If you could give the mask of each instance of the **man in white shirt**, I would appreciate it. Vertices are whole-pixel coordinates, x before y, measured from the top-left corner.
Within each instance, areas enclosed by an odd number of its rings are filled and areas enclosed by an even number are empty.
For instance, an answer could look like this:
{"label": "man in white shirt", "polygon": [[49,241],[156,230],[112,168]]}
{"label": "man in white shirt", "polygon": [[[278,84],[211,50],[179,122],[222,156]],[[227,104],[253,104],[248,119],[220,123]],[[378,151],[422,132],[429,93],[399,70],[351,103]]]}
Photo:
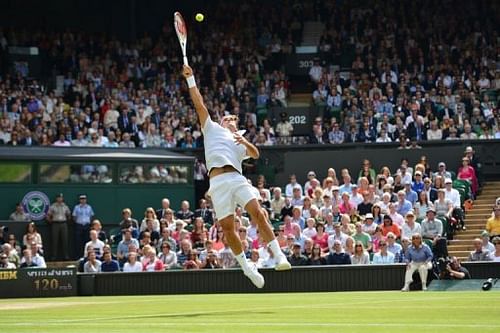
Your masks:
{"label": "man in white shirt", "polygon": [[105,244],[100,240],[98,238],[98,234],[96,230],[90,230],[90,241],[85,244],[83,256],[85,257],[87,253],[87,249],[91,246],[98,257],[101,257],[103,253],[103,249]]}
{"label": "man in white shirt", "polygon": [[352,192],[351,195],[351,201],[355,203],[356,205],[357,206],[364,201],[364,197],[358,192],[358,188],[357,184],[353,184],[351,187]]}
{"label": "man in white shirt", "polygon": [[302,197],[303,193],[302,187],[297,181],[296,176],[297,175],[293,174],[291,175],[290,176],[290,182],[286,185],[285,192],[285,196],[288,197],[292,197],[293,195],[293,189],[297,187],[300,188],[300,193]]}
{"label": "man in white shirt", "polygon": [[459,191],[453,188],[452,187],[452,181],[450,178],[446,178],[448,179],[445,179],[445,198],[451,201],[453,205],[454,208],[461,208],[461,201]]}
{"label": "man in white shirt", "polygon": [[309,75],[312,81],[316,83],[321,79],[322,74],[323,70],[321,66],[320,65],[318,60],[315,60],[313,65],[310,69],[309,71]]}
{"label": "man in white shirt", "polygon": [[260,153],[257,147],[246,140],[242,133],[238,132],[238,117],[234,115],[227,115],[222,118],[220,124],[215,123],[211,118],[196,84],[192,69],[187,65],[183,65],[183,75],[187,82],[190,96],[195,108],[204,136],[205,157],[210,180],[209,194],[212,199],[213,208],[223,230],[225,239],[231,252],[245,274],[257,288],[262,288],[265,282],[263,277],[254,265],[249,265],[245,255],[242,242],[235,229],[234,211],[237,204],[243,207],[251,216],[258,226],[260,236],[267,243],[277,260],[276,270],[283,270],[292,269],[290,264],[281,250],[268,221],[268,214],[258,203],[258,193],[248,182],[242,174],[242,161],[248,158],[259,159]]}

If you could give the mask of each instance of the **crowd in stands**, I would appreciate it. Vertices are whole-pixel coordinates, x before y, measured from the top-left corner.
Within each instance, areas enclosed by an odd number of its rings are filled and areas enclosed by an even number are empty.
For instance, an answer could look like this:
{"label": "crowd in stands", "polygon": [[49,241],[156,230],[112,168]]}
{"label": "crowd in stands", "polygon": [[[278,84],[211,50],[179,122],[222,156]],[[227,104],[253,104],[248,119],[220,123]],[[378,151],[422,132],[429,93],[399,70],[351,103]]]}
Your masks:
{"label": "crowd in stands", "polygon": [[[268,214],[279,243],[292,265],[371,264],[405,263],[412,260],[407,248],[415,246],[414,241],[423,240],[423,245],[434,259],[448,257],[447,242],[457,232],[466,228],[464,210],[467,200],[474,197],[480,187],[474,188],[478,160],[470,146],[466,148],[463,158],[464,165],[456,172],[447,169],[443,161],[432,167],[424,156],[414,164],[403,158],[398,168],[391,170],[385,165],[380,171],[374,170],[369,160],[364,160],[359,171],[343,169],[338,176],[335,169],[329,168],[324,179],[318,178],[315,171],[310,171],[304,184],[298,183],[295,175],[291,175],[289,183],[279,187],[269,188],[262,176],[255,187],[259,192],[261,205]],[[196,209],[191,208],[188,201],[183,201],[179,210],[174,209],[167,198],[163,199],[158,210],[148,206],[140,218],[127,208],[123,209],[118,233],[110,235],[104,231],[85,195],[80,196],[80,203],[71,209],[65,205],[61,193],[49,209],[48,220],[56,239],[62,225],[72,218],[76,227],[75,239],[71,243],[81,255],[80,270],[86,272],[115,271],[160,271],[172,269],[198,269],[235,268],[237,264],[225,239],[216,217],[210,207],[210,198],[201,199]],[[0,235],[3,251],[15,266],[44,267],[43,243],[34,223],[28,223],[26,233],[22,241],[17,241],[15,235]],[[235,227],[242,241],[247,259],[259,267],[272,268],[275,264],[273,256],[260,236],[255,222],[239,206],[235,212]],[[474,249],[468,259],[472,261],[500,261],[500,197],[494,204],[494,213],[485,223],[485,230],[474,242]],[[9,217],[14,220],[29,220],[20,207]],[[63,238],[62,256],[67,254],[68,239]]]}
{"label": "crowd in stands", "polygon": [[[20,31],[16,29],[0,29],[1,46],[4,51],[11,46],[37,46],[43,55],[43,68],[49,68],[51,75],[64,75],[63,92],[50,90],[36,80],[30,80],[22,75],[0,73],[0,143],[12,145],[116,147],[166,147],[194,148],[202,146],[201,134],[196,115],[190,102],[186,82],[180,75],[182,58],[173,26],[169,20],[162,28],[158,36],[153,37],[146,33],[133,42],[125,42],[109,36],[76,32]],[[241,126],[249,129],[257,126],[255,108],[285,105],[289,93],[288,80],[281,68],[283,55],[291,53],[301,36],[303,16],[300,1],[285,1],[291,5],[286,7],[279,1],[259,5],[234,3],[220,1],[214,11],[210,21],[190,26],[189,61],[197,73],[205,103],[216,120],[229,111],[240,116]],[[232,13],[229,19],[226,12]]]}
{"label": "crowd in stands", "polygon": [[[407,5],[393,0],[364,4],[282,0],[264,3],[254,1],[245,3],[218,1],[209,20],[201,25],[190,24],[189,60],[195,71],[204,100],[215,121],[227,112],[239,115],[241,127],[247,129],[247,139],[259,145],[289,144],[293,126],[289,121],[266,116],[266,111],[275,106],[287,106],[291,85],[284,69],[284,59],[300,42],[304,21],[320,19],[327,25],[318,47],[324,62],[316,62],[311,69],[311,80],[315,83],[314,103],[325,110],[324,116],[314,123],[309,139],[310,143],[384,142],[414,140],[492,139],[500,137],[500,114],[497,110],[497,91],[500,86],[500,74],[497,54],[498,38],[494,27],[496,2],[462,2],[457,6],[450,2],[417,1]],[[201,131],[187,93],[187,87],[180,75],[181,65],[180,52],[171,22],[167,22],[156,36],[145,34],[130,43],[110,36],[68,31],[35,31],[0,28],[0,48],[4,54],[9,46],[38,46],[45,76],[64,75],[61,90],[53,90],[39,80],[29,78],[20,73],[0,73],[0,144],[53,146],[198,148],[202,146]],[[353,54],[345,72],[335,69],[338,54],[347,55],[350,49]],[[452,18],[444,17],[451,12],[455,13]]]}
{"label": "crowd in stands", "polygon": [[[312,96],[315,105],[323,109],[328,119],[327,124],[317,123],[311,139],[316,143],[369,142],[420,141],[445,140],[500,139],[500,114],[498,110],[497,100],[500,87],[500,64],[497,53],[498,37],[494,27],[498,10],[498,3],[416,1],[408,4],[394,1],[382,1],[369,4],[371,8],[354,8],[349,12],[331,2],[323,2],[322,17],[325,27],[319,46],[322,53],[322,63],[319,58],[309,71],[314,90]],[[352,54],[351,63],[343,65],[351,70],[339,71],[339,58],[350,61],[346,54]]]}

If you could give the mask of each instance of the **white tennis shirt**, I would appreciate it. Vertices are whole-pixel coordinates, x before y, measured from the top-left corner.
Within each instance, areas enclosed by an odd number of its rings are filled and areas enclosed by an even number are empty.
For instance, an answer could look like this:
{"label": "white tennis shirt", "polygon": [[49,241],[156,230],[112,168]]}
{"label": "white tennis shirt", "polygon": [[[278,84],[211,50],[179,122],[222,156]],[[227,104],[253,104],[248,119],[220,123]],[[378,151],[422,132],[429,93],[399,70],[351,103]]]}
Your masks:
{"label": "white tennis shirt", "polygon": [[207,118],[202,129],[204,136],[205,156],[207,168],[209,173],[212,168],[226,166],[224,165],[229,165],[233,167],[242,175],[242,161],[250,157],[246,155],[246,147],[240,143],[240,145],[236,144],[232,132],[213,121],[209,118]]}

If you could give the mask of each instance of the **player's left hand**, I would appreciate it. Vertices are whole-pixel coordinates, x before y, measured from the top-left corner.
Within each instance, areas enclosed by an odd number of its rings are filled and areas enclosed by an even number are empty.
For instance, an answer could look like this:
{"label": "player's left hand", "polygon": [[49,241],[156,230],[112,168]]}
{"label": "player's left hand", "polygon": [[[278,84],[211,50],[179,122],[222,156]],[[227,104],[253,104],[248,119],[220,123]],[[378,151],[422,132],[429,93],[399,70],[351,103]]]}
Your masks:
{"label": "player's left hand", "polygon": [[244,144],[247,142],[247,141],[244,136],[243,136],[239,133],[238,132],[234,132],[233,135],[234,140],[237,145]]}

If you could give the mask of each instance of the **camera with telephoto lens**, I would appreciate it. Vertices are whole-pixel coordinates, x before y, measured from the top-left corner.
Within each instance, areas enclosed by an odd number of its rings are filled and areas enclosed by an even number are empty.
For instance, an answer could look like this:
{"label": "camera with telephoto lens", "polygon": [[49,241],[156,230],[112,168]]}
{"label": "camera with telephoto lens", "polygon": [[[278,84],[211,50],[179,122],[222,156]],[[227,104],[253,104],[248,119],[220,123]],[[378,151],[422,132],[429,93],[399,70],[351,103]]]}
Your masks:
{"label": "camera with telephoto lens", "polygon": [[448,258],[446,257],[442,257],[437,260],[437,266],[439,273],[442,273],[447,271],[447,268],[450,264],[451,266],[451,260]]}
{"label": "camera with telephoto lens", "polygon": [[6,226],[0,226],[0,233],[4,233],[8,232],[9,228]]}

